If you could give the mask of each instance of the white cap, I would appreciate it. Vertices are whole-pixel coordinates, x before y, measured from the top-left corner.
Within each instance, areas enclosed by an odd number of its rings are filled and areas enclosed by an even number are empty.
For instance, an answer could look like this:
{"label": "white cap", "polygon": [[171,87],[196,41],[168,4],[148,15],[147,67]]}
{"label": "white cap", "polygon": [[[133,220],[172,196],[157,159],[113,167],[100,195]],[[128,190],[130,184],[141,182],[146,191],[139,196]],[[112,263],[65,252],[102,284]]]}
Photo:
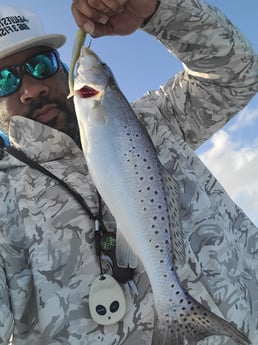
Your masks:
{"label": "white cap", "polygon": [[0,6],[0,59],[25,49],[37,46],[44,46],[56,49],[63,45],[66,40],[66,36],[59,34],[46,34],[40,19],[37,14],[27,9],[10,6]]}

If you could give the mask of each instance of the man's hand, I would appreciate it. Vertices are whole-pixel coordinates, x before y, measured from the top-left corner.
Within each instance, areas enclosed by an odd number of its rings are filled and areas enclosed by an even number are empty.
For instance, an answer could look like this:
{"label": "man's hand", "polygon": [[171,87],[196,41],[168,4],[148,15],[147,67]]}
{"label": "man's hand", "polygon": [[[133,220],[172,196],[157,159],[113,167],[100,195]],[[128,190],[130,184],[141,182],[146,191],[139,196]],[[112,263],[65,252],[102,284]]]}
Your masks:
{"label": "man's hand", "polygon": [[126,35],[131,33],[141,26],[144,20],[152,15],[157,8],[158,0],[73,0],[72,7],[72,12],[77,25],[83,30],[95,37],[98,37],[106,35]]}

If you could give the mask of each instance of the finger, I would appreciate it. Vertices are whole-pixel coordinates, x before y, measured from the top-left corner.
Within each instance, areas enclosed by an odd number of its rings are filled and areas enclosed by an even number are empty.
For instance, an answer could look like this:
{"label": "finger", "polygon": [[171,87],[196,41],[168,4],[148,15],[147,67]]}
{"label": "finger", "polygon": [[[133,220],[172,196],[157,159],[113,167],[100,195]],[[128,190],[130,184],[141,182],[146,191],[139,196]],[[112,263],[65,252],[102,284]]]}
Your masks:
{"label": "finger", "polygon": [[79,27],[82,27],[84,23],[88,20],[98,23],[104,24],[108,21],[109,17],[106,15],[93,8],[86,2],[81,3],[80,1],[74,0],[72,6],[72,12],[76,22]]}
{"label": "finger", "polygon": [[103,0],[103,2],[108,8],[112,9],[115,13],[119,13],[123,11],[124,7],[128,0]]}
{"label": "finger", "polygon": [[108,23],[104,25],[102,24],[94,24],[93,30],[90,32],[89,32],[92,37],[96,38],[104,36],[112,35],[113,33],[113,29],[109,22]]}
{"label": "finger", "polygon": [[95,9],[101,13],[102,13],[108,16],[111,16],[115,14],[115,12],[110,8],[103,3],[103,1],[99,0],[88,0],[88,5]]}
{"label": "finger", "polygon": [[75,21],[79,27],[82,27],[84,23],[85,19],[85,18],[80,11],[79,12],[77,8],[76,8],[74,4],[71,5],[71,10]]}

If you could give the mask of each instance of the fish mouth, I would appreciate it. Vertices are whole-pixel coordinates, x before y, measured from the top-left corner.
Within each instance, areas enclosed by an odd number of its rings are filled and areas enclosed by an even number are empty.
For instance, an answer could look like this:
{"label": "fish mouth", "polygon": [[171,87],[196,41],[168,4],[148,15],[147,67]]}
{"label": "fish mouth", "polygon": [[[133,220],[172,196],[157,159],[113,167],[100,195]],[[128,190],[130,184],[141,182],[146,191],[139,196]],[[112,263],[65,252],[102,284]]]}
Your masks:
{"label": "fish mouth", "polygon": [[75,91],[81,98],[90,98],[96,96],[99,92],[99,91],[87,85],[84,85],[83,87]]}

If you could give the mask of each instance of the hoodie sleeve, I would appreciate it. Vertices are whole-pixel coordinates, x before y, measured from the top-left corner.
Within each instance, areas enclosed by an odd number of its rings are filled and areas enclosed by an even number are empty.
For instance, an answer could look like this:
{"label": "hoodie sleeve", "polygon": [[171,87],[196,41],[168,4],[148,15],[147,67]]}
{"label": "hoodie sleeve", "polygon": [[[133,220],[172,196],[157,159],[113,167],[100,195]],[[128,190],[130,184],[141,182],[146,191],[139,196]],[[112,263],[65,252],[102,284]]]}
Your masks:
{"label": "hoodie sleeve", "polygon": [[3,263],[1,255],[0,256],[0,344],[7,345],[11,336],[13,327],[13,316],[10,308],[9,299],[9,292],[6,280],[5,272]]}
{"label": "hoodie sleeve", "polygon": [[142,29],[154,36],[164,44],[172,54],[183,62],[183,70],[161,87],[159,91],[151,91],[133,104],[136,112],[142,119],[148,129],[154,126],[159,126],[159,121],[165,121],[172,131],[178,133],[194,150],[213,134],[246,105],[258,90],[258,58],[251,45],[239,31],[218,9],[198,0],[162,0],[156,12]]}
{"label": "hoodie sleeve", "polygon": [[11,305],[11,300],[10,287],[8,283],[7,270],[8,272],[8,264],[6,260],[6,254],[8,251],[9,245],[8,243],[7,232],[10,227],[10,219],[8,218],[10,214],[10,204],[8,201],[8,195],[12,193],[10,189],[6,187],[6,174],[0,170],[0,345],[5,345],[9,343],[9,340],[13,330],[13,315]]}

